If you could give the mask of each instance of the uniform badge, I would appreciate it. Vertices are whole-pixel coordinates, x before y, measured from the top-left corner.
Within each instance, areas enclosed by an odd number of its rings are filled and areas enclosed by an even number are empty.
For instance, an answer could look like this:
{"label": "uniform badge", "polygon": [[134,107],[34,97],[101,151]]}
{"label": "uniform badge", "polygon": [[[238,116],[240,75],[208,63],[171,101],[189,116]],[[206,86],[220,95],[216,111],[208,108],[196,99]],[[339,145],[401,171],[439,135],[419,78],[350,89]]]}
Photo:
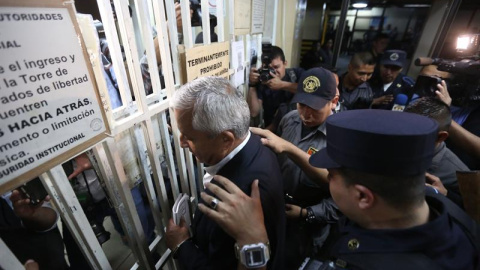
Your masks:
{"label": "uniform badge", "polygon": [[392,53],[390,56],[390,60],[395,61],[399,59],[399,57],[398,53]]}
{"label": "uniform badge", "polygon": [[309,76],[303,80],[303,88],[306,93],[312,93],[316,91],[320,86],[320,80],[315,76]]}
{"label": "uniform badge", "polygon": [[349,240],[347,245],[350,250],[355,250],[359,248],[360,244],[360,243],[357,239],[353,238],[354,239]]}
{"label": "uniform badge", "polygon": [[312,147],[309,147],[308,151],[307,149],[307,154],[311,156],[311,155],[316,153],[317,151],[318,153],[318,150]]}

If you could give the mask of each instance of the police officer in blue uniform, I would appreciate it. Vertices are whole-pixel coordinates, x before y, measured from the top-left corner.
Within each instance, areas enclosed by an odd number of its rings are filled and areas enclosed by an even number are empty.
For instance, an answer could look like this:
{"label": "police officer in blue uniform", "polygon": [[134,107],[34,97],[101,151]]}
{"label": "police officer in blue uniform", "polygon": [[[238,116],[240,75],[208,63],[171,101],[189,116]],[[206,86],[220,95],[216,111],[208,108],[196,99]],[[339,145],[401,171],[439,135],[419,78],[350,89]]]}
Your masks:
{"label": "police officer in blue uniform", "polygon": [[399,50],[388,50],[383,55],[380,61],[380,76],[375,79],[373,77],[371,82],[373,93],[373,98],[372,108],[390,110],[392,110],[394,102],[398,94],[405,94],[409,100],[413,93],[413,87],[415,83],[413,79],[405,75],[401,74],[406,61],[406,52]]}
{"label": "police officer in blue uniform", "polygon": [[[436,122],[423,116],[412,114],[381,110],[357,110],[343,112],[330,116],[327,120],[327,146],[312,156],[309,162],[315,167],[328,169],[330,191],[335,202],[346,217],[339,222],[338,234],[329,236],[331,244],[325,249],[329,252],[322,259],[304,269],[473,269],[480,269],[479,231],[478,225],[453,203],[430,187],[425,187],[425,173],[432,161],[438,126]],[[266,234],[259,230],[263,221],[257,217],[262,216],[257,186],[252,185],[252,198],[234,189],[230,189],[228,179],[218,179],[227,190],[213,184],[207,188],[222,201],[214,211],[199,204],[199,209],[217,222],[236,239],[245,244],[258,242]],[[214,198],[202,193],[203,200],[208,203]]]}

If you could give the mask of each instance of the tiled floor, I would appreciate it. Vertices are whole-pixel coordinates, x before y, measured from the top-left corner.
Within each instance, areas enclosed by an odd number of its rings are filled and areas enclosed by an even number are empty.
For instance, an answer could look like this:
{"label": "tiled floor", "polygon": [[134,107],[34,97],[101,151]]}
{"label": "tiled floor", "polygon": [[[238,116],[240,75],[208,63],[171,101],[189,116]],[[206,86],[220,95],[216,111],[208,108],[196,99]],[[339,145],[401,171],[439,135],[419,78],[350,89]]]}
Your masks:
{"label": "tiled floor", "polygon": [[128,269],[132,267],[136,260],[135,256],[134,256],[129,247],[122,242],[121,237],[115,230],[109,216],[104,221],[104,228],[111,233],[110,239],[102,245],[102,249],[103,249],[113,269],[123,270]]}

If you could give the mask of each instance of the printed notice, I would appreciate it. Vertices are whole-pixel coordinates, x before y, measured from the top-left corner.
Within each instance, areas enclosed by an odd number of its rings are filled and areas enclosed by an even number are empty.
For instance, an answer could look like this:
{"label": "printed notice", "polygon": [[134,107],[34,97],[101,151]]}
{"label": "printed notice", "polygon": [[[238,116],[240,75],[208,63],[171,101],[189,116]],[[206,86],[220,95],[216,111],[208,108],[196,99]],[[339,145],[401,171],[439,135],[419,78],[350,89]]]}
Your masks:
{"label": "printed notice", "polygon": [[232,42],[232,67],[234,70],[234,76],[233,74],[234,80],[234,86],[237,87],[244,83],[245,81],[244,60],[245,56],[244,51],[244,42],[242,41],[235,41],[237,42]]}
{"label": "printed notice", "polygon": [[216,43],[209,45],[201,46],[187,49],[185,55],[186,59],[187,81],[191,81],[199,77],[212,76],[216,76],[228,78],[229,74],[229,42],[223,42],[221,43]]}
{"label": "printed notice", "polygon": [[81,144],[105,131],[105,125],[95,91],[95,87],[89,72],[79,40],[81,37],[77,35],[68,8],[2,7],[0,18],[0,175],[0,185],[5,183],[43,164]]}
{"label": "printed notice", "polygon": [[258,33],[262,33],[264,28],[264,24],[265,4],[265,0],[252,0],[252,16],[251,14],[252,19],[251,32],[253,34]]}

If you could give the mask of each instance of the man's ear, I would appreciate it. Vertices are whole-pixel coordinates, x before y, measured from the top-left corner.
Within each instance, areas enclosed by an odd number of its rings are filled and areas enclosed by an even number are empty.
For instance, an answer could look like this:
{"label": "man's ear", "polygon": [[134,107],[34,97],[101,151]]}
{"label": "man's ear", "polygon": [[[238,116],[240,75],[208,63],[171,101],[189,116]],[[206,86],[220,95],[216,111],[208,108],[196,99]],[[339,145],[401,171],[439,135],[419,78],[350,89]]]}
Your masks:
{"label": "man's ear", "polygon": [[224,131],[220,134],[222,142],[225,148],[228,149],[234,144],[235,140],[235,136],[232,131],[227,130],[225,131]]}
{"label": "man's ear", "polygon": [[358,204],[359,209],[366,209],[371,208],[374,204],[375,200],[375,196],[373,192],[368,188],[362,185],[356,184],[354,187],[356,203]]}
{"label": "man's ear", "polygon": [[349,63],[347,67],[348,71],[348,72],[352,72],[353,68],[352,64]]}
{"label": "man's ear", "polygon": [[335,110],[336,107],[339,99],[339,97],[337,94],[331,101],[331,110]]}
{"label": "man's ear", "polygon": [[440,143],[444,141],[448,138],[449,134],[448,131],[439,131],[437,137],[436,143]]}

